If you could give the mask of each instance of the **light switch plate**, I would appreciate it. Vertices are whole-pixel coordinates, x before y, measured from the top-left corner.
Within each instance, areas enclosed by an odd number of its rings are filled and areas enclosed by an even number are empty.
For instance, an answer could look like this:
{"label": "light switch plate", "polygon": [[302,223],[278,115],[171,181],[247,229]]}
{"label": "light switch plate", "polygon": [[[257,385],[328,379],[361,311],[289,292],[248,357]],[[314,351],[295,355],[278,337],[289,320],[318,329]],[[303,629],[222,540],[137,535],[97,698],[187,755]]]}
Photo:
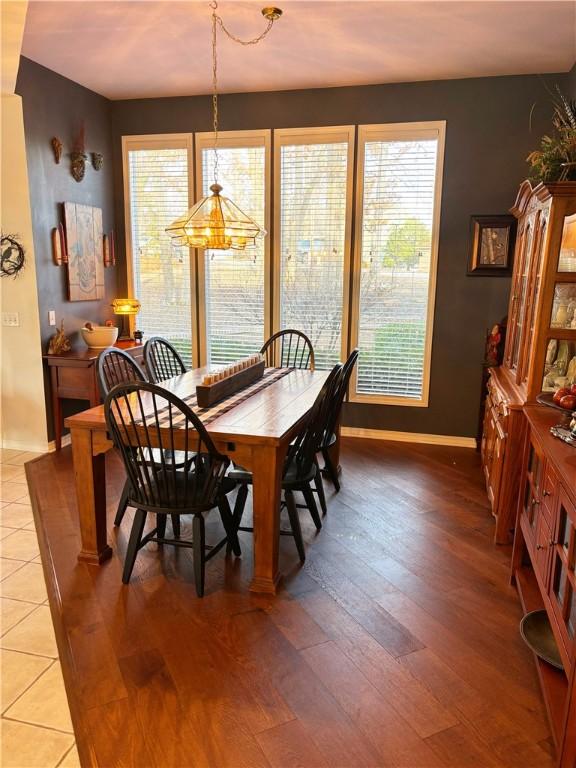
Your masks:
{"label": "light switch plate", "polygon": [[56,324],[56,317],[55,310],[49,310],[48,313],[48,321],[50,326],[55,326]]}
{"label": "light switch plate", "polygon": [[2,312],[2,325],[6,327],[17,327],[20,325],[19,320],[19,313],[15,312]]}

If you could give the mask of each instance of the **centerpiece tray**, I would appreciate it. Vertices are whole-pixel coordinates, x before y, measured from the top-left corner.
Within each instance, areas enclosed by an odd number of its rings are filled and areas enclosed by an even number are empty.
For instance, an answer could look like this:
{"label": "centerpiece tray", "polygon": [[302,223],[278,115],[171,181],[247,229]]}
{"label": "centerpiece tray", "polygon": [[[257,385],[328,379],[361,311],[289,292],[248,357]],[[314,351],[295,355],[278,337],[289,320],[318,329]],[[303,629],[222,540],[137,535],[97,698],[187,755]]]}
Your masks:
{"label": "centerpiece tray", "polygon": [[225,378],[210,384],[200,384],[196,386],[197,403],[200,408],[206,408],[210,407],[221,400],[232,395],[263,377],[266,363],[262,360],[252,365],[237,372],[231,374]]}

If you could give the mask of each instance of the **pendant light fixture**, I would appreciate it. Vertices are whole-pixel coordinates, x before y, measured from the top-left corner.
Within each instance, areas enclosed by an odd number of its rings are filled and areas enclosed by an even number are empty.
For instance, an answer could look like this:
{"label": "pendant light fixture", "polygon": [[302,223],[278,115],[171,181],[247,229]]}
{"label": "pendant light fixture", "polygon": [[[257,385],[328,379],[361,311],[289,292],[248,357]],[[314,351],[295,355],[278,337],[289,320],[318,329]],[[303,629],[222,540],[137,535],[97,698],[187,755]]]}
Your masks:
{"label": "pendant light fixture", "polygon": [[232,40],[242,45],[254,45],[261,41],[268,33],[277,19],[282,15],[282,11],[275,7],[262,8],[262,14],[269,21],[264,31],[256,38],[249,40],[241,40],[230,33],[225,27],[222,19],[217,13],[218,4],[215,0],[209,5],[212,9],[212,59],[213,87],[212,96],[214,143],[214,182],[210,188],[212,194],[205,197],[195,204],[192,208],[165,229],[175,245],[215,250],[244,249],[255,245],[256,239],[265,236],[266,231],[261,227],[229,199],[221,194],[222,188],[218,182],[218,123],[217,30],[218,26]]}

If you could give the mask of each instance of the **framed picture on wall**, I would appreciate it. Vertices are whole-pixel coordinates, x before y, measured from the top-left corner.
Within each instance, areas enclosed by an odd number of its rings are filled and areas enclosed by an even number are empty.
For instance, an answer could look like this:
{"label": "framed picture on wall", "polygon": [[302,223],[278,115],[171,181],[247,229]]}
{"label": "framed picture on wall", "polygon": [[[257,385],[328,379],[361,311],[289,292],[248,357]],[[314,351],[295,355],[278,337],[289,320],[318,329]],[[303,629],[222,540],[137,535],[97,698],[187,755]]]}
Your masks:
{"label": "framed picture on wall", "polygon": [[99,300],[104,298],[103,232],[102,223],[102,210],[98,208],[69,202],[64,202],[64,215],[68,253],[68,301],[78,301]]}
{"label": "framed picture on wall", "polygon": [[511,275],[516,229],[516,218],[511,215],[497,215],[493,216],[471,216],[471,248],[468,266],[468,274],[475,276],[507,276]]}

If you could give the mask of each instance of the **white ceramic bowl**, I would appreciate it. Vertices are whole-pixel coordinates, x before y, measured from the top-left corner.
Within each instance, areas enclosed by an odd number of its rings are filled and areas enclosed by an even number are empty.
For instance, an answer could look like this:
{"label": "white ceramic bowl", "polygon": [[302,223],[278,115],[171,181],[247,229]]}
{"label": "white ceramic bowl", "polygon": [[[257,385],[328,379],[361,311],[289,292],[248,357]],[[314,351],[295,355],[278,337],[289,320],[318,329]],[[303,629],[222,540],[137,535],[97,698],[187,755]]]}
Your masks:
{"label": "white ceramic bowl", "polygon": [[97,326],[93,325],[91,330],[84,328],[81,329],[81,333],[84,340],[88,347],[95,349],[103,349],[112,345],[116,342],[118,335],[118,328],[113,326]]}

